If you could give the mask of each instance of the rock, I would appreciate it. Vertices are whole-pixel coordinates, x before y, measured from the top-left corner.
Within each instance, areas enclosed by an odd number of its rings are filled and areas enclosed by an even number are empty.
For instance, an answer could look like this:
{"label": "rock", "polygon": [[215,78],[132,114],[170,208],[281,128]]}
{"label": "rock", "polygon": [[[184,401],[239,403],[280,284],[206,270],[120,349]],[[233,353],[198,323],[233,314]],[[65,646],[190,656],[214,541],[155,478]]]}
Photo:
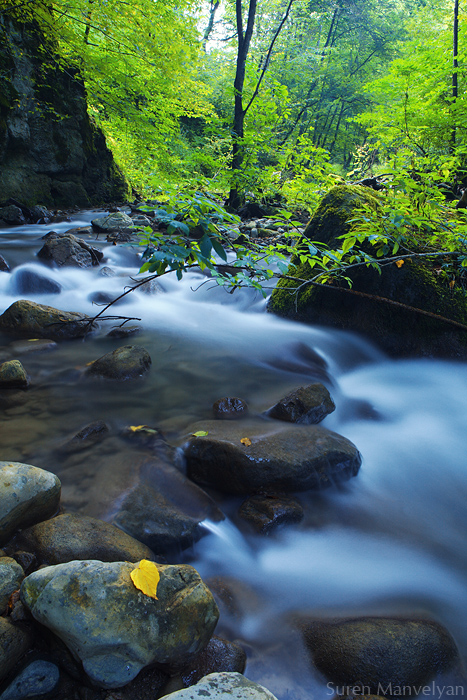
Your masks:
{"label": "rock", "polygon": [[148,371],[152,362],[150,355],[145,348],[138,346],[132,346],[128,345],[119,348],[114,351],[103,356],[92,363],[87,370],[87,374],[91,376],[98,376],[109,379],[124,381],[140,377]]}
{"label": "rock", "polygon": [[12,353],[18,355],[23,355],[38,352],[50,351],[58,347],[56,342],[49,339],[31,339],[27,340],[21,340],[13,342],[8,346]]}
{"label": "rock", "polygon": [[35,619],[63,640],[76,659],[81,660],[85,671],[94,683],[104,688],[115,688],[124,685],[133,679],[142,668],[152,663],[177,664],[190,661],[208,643],[218,619],[218,611],[213,598],[196,571],[190,566],[158,565],[160,579],[157,589],[157,599],[145,595],[135,587],[129,575],[136,565],[125,562],[106,563],[91,560],[71,562],[38,570],[24,580],[21,587],[21,600],[30,610]]}
{"label": "rock", "polygon": [[125,496],[121,500],[112,521],[118,527],[152,549],[157,556],[177,553],[191,546],[208,532],[199,524],[206,519],[218,521],[224,517],[211,498],[203,491],[172,466],[153,459],[144,459],[139,465],[135,464],[135,471],[139,471],[139,479],[133,488],[127,488]]}
{"label": "rock", "polygon": [[50,306],[40,304],[27,300],[20,300],[13,303],[0,317],[0,331],[21,337],[32,338],[42,338],[59,340],[83,337],[90,329],[91,318],[81,313],[63,311]]}
{"label": "rock", "polygon": [[[241,422],[207,421],[191,426],[190,434],[203,430],[209,432],[206,437],[190,437],[183,448],[187,464],[188,476],[201,485],[207,485],[232,494],[252,493],[266,489],[270,491],[301,491],[325,487],[356,475],[361,463],[361,457],[357,449],[349,440],[320,426],[302,426],[255,420],[246,420]],[[240,442],[247,437],[251,444]]]}
{"label": "rock", "polygon": [[[357,268],[346,271],[352,282],[352,291],[360,292],[373,298],[350,294],[335,284],[331,289],[312,285],[304,287],[296,299],[294,291],[297,285],[295,281],[280,279],[269,301],[268,310],[281,316],[315,324],[320,324],[364,334],[392,356],[426,356],[467,358],[467,333],[444,322],[413,311],[376,300],[374,297],[384,297],[467,325],[467,307],[464,291],[456,286],[451,290],[429,264],[413,259],[398,267],[395,263],[383,267],[381,275],[372,268]],[[379,201],[373,190],[360,186],[337,186],[324,197],[306,228],[304,235],[312,240],[324,242],[332,247],[343,245],[338,237],[348,232],[356,207],[365,201],[375,208]],[[288,274],[307,280],[314,274],[308,264],[294,257]]]}
{"label": "rock", "polygon": [[18,590],[24,577],[24,573],[23,569],[13,558],[7,557],[0,557],[0,614],[3,613],[8,603],[11,594],[16,590]]}
{"label": "rock", "polygon": [[19,360],[11,360],[0,364],[0,390],[7,389],[26,389],[29,384],[28,376],[23,366]]}
{"label": "rock", "polygon": [[212,673],[205,677],[195,685],[189,687],[164,696],[165,700],[277,700],[277,698],[264,687],[254,682],[249,680],[239,673],[234,673],[223,672],[219,673]]}
{"label": "rock", "polygon": [[34,552],[40,565],[45,564],[58,564],[76,560],[96,559],[107,562],[122,561],[136,562],[142,559],[153,559],[154,555],[150,549],[116,527],[110,524],[91,517],[74,514],[63,514],[56,517],[37,524],[23,531],[16,539],[15,544],[25,550]]}
{"label": "rock", "polygon": [[219,419],[230,420],[240,418],[248,413],[248,404],[243,400],[236,397],[225,397],[220,399],[213,404],[213,412],[215,417]]}
{"label": "rock", "polygon": [[10,272],[10,267],[2,255],[0,255],[0,272]]}
{"label": "rock", "polygon": [[141,332],[142,328],[139,326],[124,326],[122,327],[114,328],[106,334],[107,336],[113,338],[125,338],[130,337],[137,334]]}
{"label": "rock", "polygon": [[[302,633],[306,645],[310,652],[316,668],[333,683],[350,687],[359,685],[362,694],[404,695],[396,690],[406,686],[424,686],[437,674],[445,671],[453,665],[458,657],[456,645],[447,630],[437,623],[429,620],[406,619],[375,617],[322,621],[303,614],[296,617],[296,623]],[[384,692],[389,687],[393,690]]]}
{"label": "rock", "polygon": [[19,226],[26,224],[26,220],[20,207],[13,205],[2,207],[0,209],[0,219],[1,219],[10,225]]}
{"label": "rock", "polygon": [[279,420],[296,423],[311,424],[315,424],[320,422],[329,414],[335,410],[335,405],[326,387],[318,382],[304,387],[300,387],[292,391],[266,412],[269,417]]}
{"label": "rock", "polygon": [[70,439],[65,442],[59,449],[59,451],[66,452],[76,452],[80,450],[85,449],[104,437],[109,433],[109,429],[106,423],[100,419],[85,426]]}
{"label": "rock", "polygon": [[49,211],[46,207],[38,204],[33,206],[29,208],[29,219],[30,223],[48,224],[52,221],[53,217],[53,213]]}
{"label": "rock", "polygon": [[249,522],[260,534],[268,534],[273,531],[286,524],[294,524],[300,522],[304,516],[304,509],[295,498],[280,494],[267,496],[269,495],[254,496],[249,498],[241,504],[238,512],[240,517]]}
{"label": "rock", "polygon": [[108,266],[103,266],[105,267],[100,268],[99,273],[100,276],[107,277],[113,277],[117,276],[117,272],[112,268]]}
{"label": "rock", "polygon": [[146,215],[139,213],[141,214],[134,214],[131,218],[133,226],[140,228],[149,227],[151,227],[152,222],[151,221]]}
{"label": "rock", "polygon": [[[167,683],[169,676],[160,669],[153,667],[146,667],[137,676],[137,677],[123,688],[119,688],[115,694],[111,691],[103,699],[101,693],[96,700],[154,700],[162,697],[161,691]],[[62,700],[69,700],[68,694]],[[86,700],[90,700],[86,696]]]}
{"label": "rock", "polygon": [[54,474],[30,465],[13,462],[0,461],[0,544],[6,543],[18,529],[27,527],[50,517],[56,513],[59,504],[61,485],[59,480]]}
{"label": "rock", "polygon": [[238,211],[238,214],[241,218],[243,220],[255,218],[261,218],[266,215],[266,211],[264,207],[255,202],[249,201],[244,204]]}
{"label": "rock", "polygon": [[116,305],[121,304],[126,302],[126,298],[118,299],[118,295],[114,293],[98,291],[94,291],[87,298],[87,299],[97,305],[106,306],[110,304]]}
{"label": "rock", "polygon": [[11,623],[3,617],[0,617],[0,681],[6,677],[31,646],[32,640],[32,634],[25,628]]}
{"label": "rock", "polygon": [[53,232],[47,238],[43,246],[37,253],[37,257],[48,262],[52,262],[60,267],[63,266],[70,266],[82,268],[87,268],[99,265],[103,257],[102,251],[91,246],[83,240],[71,234],[60,234]]}
{"label": "rock", "polygon": [[183,684],[187,687],[191,686],[199,681],[205,676],[211,673],[222,672],[234,672],[243,673],[246,663],[246,652],[237,642],[230,642],[214,635],[207,645],[191,663],[183,668],[180,674]]}
{"label": "rock", "polygon": [[108,233],[131,228],[134,224],[132,218],[123,212],[115,212],[106,216],[96,218],[91,221],[93,228],[99,232]]}
{"label": "rock", "polygon": [[60,675],[58,667],[49,661],[39,659],[32,662],[21,671],[0,696],[0,700],[21,700],[42,695],[52,691],[58,683]]}
{"label": "rock", "polygon": [[[44,60],[44,51],[49,57],[57,55],[58,47],[50,32],[41,30],[42,25],[36,14],[19,17],[11,3],[2,3],[2,23],[4,39],[0,48],[0,62],[4,76],[0,90],[1,117],[0,138],[0,191],[5,199],[12,197],[29,205],[39,203],[54,207],[87,207],[107,201],[122,201],[129,193],[129,187],[106,144],[104,135],[87,113],[86,93],[72,66]],[[36,10],[33,2],[30,10]]]}
{"label": "rock", "polygon": [[60,284],[49,278],[34,271],[26,269],[18,269],[12,277],[11,283],[13,286],[16,293],[21,294],[59,294],[62,288]]}

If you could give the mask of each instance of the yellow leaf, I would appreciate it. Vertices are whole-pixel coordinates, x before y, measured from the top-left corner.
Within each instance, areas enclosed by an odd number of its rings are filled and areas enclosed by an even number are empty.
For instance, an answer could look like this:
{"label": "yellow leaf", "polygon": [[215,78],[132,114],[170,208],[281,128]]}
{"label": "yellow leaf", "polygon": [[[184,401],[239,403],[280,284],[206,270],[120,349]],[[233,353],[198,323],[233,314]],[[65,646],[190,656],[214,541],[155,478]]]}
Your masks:
{"label": "yellow leaf", "polygon": [[133,432],[135,432],[143,429],[147,427],[144,425],[140,425],[138,426],[129,426],[129,430],[130,430]]}
{"label": "yellow leaf", "polygon": [[245,437],[241,439],[241,443],[247,446],[250,446],[252,443],[250,438],[246,437]]}
{"label": "yellow leaf", "polygon": [[401,268],[404,263],[404,260],[398,260],[394,262],[398,268]]}
{"label": "yellow leaf", "polygon": [[144,594],[157,600],[157,588],[160,578],[159,571],[155,563],[148,560],[141,560],[136,568],[131,571],[130,576],[135,587],[140,590]]}
{"label": "yellow leaf", "polygon": [[455,280],[451,280],[449,283],[449,286],[452,290],[455,285]]}
{"label": "yellow leaf", "polygon": [[192,434],[192,435],[196,437],[208,436],[208,431],[198,431]]}

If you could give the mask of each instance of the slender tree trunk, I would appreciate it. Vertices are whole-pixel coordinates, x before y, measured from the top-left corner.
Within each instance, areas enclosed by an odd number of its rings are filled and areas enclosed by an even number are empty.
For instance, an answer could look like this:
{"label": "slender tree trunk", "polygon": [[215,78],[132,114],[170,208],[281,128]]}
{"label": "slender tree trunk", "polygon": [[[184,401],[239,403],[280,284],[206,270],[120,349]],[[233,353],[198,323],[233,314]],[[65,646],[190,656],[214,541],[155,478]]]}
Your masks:
{"label": "slender tree trunk", "polygon": [[215,17],[215,15],[219,7],[220,0],[211,0],[210,5],[209,14],[209,18],[208,23],[203,35],[203,39],[202,46],[204,51],[206,52],[206,45],[210,35],[213,29]]}
{"label": "slender tree trunk", "polygon": [[[453,63],[452,86],[452,98],[453,106],[455,106],[458,96],[458,24],[459,4],[459,0],[455,0],[454,7],[453,36]],[[455,115],[452,128],[451,139],[451,150],[454,151],[456,144],[456,132]]]}

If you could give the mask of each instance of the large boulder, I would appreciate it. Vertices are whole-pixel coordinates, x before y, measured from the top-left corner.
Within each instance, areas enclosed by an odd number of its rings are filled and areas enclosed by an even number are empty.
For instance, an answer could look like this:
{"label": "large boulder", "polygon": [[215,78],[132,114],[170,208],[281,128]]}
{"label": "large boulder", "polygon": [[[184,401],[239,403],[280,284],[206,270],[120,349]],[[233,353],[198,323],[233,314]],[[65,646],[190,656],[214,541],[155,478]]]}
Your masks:
{"label": "large boulder", "polygon": [[315,666],[335,685],[360,688],[360,694],[403,695],[403,687],[422,688],[437,674],[448,670],[458,658],[457,648],[448,631],[439,624],[429,620],[374,617],[323,621],[305,615],[297,617],[296,623],[302,633],[305,643],[311,654]]}
{"label": "large boulder", "polygon": [[68,233],[63,234],[51,232],[47,237],[43,246],[36,255],[41,259],[55,264],[58,266],[70,266],[82,268],[87,268],[99,265],[103,257],[102,251],[90,245],[85,241],[80,238]]}
{"label": "large boulder", "polygon": [[[292,280],[280,280],[270,299],[268,310],[281,316],[311,323],[360,332],[375,342],[391,355],[412,355],[467,358],[467,332],[431,316],[423,315],[397,304],[410,306],[467,325],[467,304],[464,292],[458,288],[450,289],[429,265],[413,259],[399,266],[394,263],[382,268],[381,275],[373,268],[361,267],[350,270],[346,273],[352,280],[352,288],[349,293],[347,283],[325,287],[313,285],[302,286],[296,294],[297,283]],[[331,247],[341,247],[340,236],[348,232],[357,207],[366,201],[376,208],[378,200],[369,188],[339,186],[332,189],[323,199],[305,230],[305,236],[312,240],[324,242]],[[307,281],[316,274],[316,269],[294,257],[288,274]],[[386,298],[396,303],[391,305],[380,298]]]}
{"label": "large boulder", "polygon": [[49,21],[40,15],[35,20],[36,3],[28,3],[27,13],[19,3],[2,3],[0,18],[2,37],[0,48],[0,189],[3,199],[14,198],[29,205],[40,202],[53,207],[87,206],[108,201],[124,200],[129,194],[129,187],[106,144],[104,135],[88,114],[85,88],[77,70],[53,59],[57,54],[56,40],[50,32],[45,35],[42,29]]}
{"label": "large boulder", "polygon": [[180,665],[195,657],[208,642],[218,620],[218,609],[211,594],[195,570],[189,566],[158,565],[160,579],[157,589],[157,599],[145,594],[135,587],[130,575],[136,565],[125,562],[104,563],[90,560],[71,562],[38,570],[24,579],[21,588],[21,599],[35,618],[62,639],[94,683],[105,688],[120,687],[132,680],[143,667],[152,663]]}
{"label": "large boulder", "polygon": [[41,521],[54,515],[58,508],[60,497],[61,485],[60,481],[54,474],[31,465],[14,462],[0,461],[0,545],[6,543],[16,531]]}
{"label": "large boulder", "polygon": [[36,556],[39,564],[57,564],[75,560],[97,559],[101,561],[138,561],[142,559],[153,559],[153,554],[151,550],[132,537],[113,525],[91,517],[74,514],[63,514],[25,529],[16,540],[16,546],[23,550],[33,552]]}
{"label": "large boulder", "polygon": [[0,331],[20,337],[31,338],[42,338],[60,340],[82,337],[90,330],[91,318],[82,313],[63,311],[50,306],[40,304],[27,300],[18,300],[8,307],[0,317]]}
{"label": "large boulder", "polygon": [[131,217],[124,213],[119,211],[105,216],[96,218],[91,221],[92,227],[99,232],[108,233],[130,229],[136,225]]}
{"label": "large boulder", "polygon": [[[191,435],[183,448],[187,464],[188,474],[195,482],[233,494],[242,494],[267,490],[284,491],[288,492],[322,488],[357,475],[361,462],[361,457],[357,449],[349,440],[320,426],[304,426],[272,421],[246,420],[240,422],[222,421],[207,421],[191,426]],[[207,435],[195,436],[196,432],[205,432]]]}
{"label": "large boulder", "polygon": [[27,374],[23,366],[19,360],[10,360],[0,364],[0,389],[27,389],[29,382]]}

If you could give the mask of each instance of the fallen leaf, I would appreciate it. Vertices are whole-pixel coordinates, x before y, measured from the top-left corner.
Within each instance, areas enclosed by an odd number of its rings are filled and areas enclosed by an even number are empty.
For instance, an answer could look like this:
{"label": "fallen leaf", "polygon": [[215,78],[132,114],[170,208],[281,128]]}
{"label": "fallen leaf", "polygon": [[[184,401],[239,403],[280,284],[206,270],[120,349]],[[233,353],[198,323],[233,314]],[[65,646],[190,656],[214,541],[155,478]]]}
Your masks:
{"label": "fallen leaf", "polygon": [[404,260],[399,260],[395,261],[395,263],[398,268],[402,267],[403,263],[404,265]]}
{"label": "fallen leaf", "polygon": [[455,284],[455,280],[451,280],[449,283],[449,287],[452,289],[454,288]]}
{"label": "fallen leaf", "polygon": [[241,443],[247,446],[250,446],[252,443],[250,438],[246,437],[245,437],[241,439]]}
{"label": "fallen leaf", "polygon": [[192,435],[196,437],[208,436],[208,431],[198,431],[192,434]]}
{"label": "fallen leaf", "polygon": [[157,600],[158,599],[156,594],[160,576],[159,571],[155,563],[148,560],[141,560],[136,568],[131,571],[130,576],[135,587],[144,594]]}
{"label": "fallen leaf", "polygon": [[142,425],[138,425],[140,426],[129,426],[129,430],[133,431],[134,432],[141,430],[147,427],[148,426]]}

